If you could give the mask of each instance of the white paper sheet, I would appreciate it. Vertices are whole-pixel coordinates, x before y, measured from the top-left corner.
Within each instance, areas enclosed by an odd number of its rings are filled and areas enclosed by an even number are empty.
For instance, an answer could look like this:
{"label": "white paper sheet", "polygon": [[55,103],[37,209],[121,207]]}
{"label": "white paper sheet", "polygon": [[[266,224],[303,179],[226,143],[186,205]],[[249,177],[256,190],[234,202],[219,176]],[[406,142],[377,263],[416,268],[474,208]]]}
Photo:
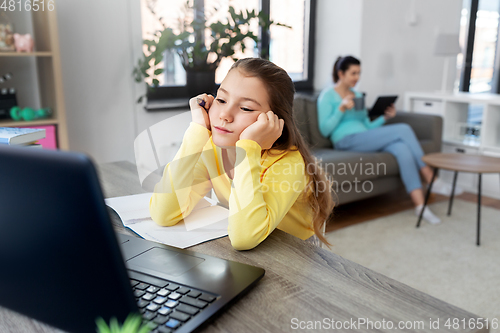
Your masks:
{"label": "white paper sheet", "polygon": [[200,201],[187,218],[173,226],[169,227],[158,226],[151,218],[149,211],[149,203],[152,193],[141,194],[105,199],[105,203],[114,210],[115,210],[120,217],[125,227],[130,229],[145,239],[161,243],[180,248],[186,248],[210,240],[222,237],[227,236],[228,220],[229,213],[228,209],[217,205],[215,201],[209,198],[205,198]]}

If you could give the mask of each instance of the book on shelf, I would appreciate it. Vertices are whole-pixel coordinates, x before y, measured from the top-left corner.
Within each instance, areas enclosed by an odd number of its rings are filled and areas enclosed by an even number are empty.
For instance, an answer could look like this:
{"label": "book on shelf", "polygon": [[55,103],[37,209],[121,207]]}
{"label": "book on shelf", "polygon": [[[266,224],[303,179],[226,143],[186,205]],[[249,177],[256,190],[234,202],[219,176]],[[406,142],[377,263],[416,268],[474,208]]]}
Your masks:
{"label": "book on shelf", "polygon": [[38,140],[45,138],[46,134],[45,129],[21,128],[4,127],[0,127],[0,144],[15,145],[27,145],[35,143]]}
{"label": "book on shelf", "polygon": [[41,149],[44,147],[40,144],[36,143],[31,143],[33,144],[29,144],[22,147],[31,148]]}
{"label": "book on shelf", "polygon": [[39,140],[35,143],[42,145],[43,149],[51,149],[53,150],[58,149],[57,138],[57,134],[56,125],[33,125],[29,126],[25,126],[29,128],[45,129],[45,138]]}

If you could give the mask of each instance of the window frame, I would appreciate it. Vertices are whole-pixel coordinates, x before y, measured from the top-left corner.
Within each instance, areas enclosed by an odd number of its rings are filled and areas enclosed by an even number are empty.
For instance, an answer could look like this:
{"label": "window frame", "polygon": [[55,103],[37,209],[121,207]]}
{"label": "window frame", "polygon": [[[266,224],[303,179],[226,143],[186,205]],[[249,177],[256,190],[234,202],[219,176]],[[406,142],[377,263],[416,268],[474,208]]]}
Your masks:
{"label": "window frame", "polygon": [[[317,4],[317,0],[307,0],[309,3],[309,13],[306,13],[306,20],[305,24],[309,26],[306,44],[307,44],[307,51],[304,55],[306,58],[307,63],[305,69],[307,72],[307,80],[294,81],[296,91],[309,92],[313,91],[314,68],[313,64],[315,53],[316,12]],[[184,97],[189,98],[188,90],[186,85],[182,86],[172,86],[152,87],[148,85],[146,96],[148,101],[154,101],[183,98]],[[270,30],[264,31],[259,27],[259,33],[261,38],[261,42],[259,46],[259,56],[268,59],[265,55],[269,55],[270,37]],[[260,0],[261,10],[268,15],[270,14],[270,2],[273,0]],[[195,6],[203,6],[203,0],[199,1],[195,1]]]}
{"label": "window frame", "polygon": [[[459,91],[464,92],[470,92],[470,85],[472,69],[473,69],[472,63],[473,59],[476,30],[477,13],[479,9],[479,0],[471,0],[469,10],[469,14],[466,31],[467,36],[464,57],[462,68],[460,72]],[[493,65],[493,74],[491,82],[491,91],[488,93],[493,93],[500,94],[500,23],[498,27],[497,42],[495,52],[495,61]]]}
{"label": "window frame", "polygon": [[469,92],[471,76],[473,55],[474,43],[475,38],[476,26],[477,13],[479,5],[479,0],[471,0],[471,4],[467,26],[467,41],[466,48],[460,80],[459,90],[465,92]]}

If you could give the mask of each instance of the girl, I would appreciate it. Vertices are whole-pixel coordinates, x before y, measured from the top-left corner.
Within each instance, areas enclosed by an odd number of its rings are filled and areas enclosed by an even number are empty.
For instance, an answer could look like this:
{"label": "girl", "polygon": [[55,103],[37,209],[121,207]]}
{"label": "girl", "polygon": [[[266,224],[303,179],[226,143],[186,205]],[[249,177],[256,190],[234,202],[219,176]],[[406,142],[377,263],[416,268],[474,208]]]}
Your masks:
{"label": "girl", "polygon": [[[364,108],[358,111],[354,110],[354,98],[362,98],[362,94],[354,89],[359,79],[361,70],[360,61],[351,56],[337,58],[333,70],[333,80],[335,84],[333,88],[329,87],[323,90],[318,99],[318,118],[320,130],[323,136],[330,138],[336,149],[366,152],[385,151],[395,156],[403,183],[415,206],[415,215],[419,215],[423,207],[424,199],[419,172],[429,184],[433,174],[431,169],[422,162],[423,152],[417,139],[411,127],[405,123],[382,126],[386,121],[396,115],[394,104],[387,108],[384,115],[379,117],[373,121],[369,120],[367,112]],[[451,190],[450,186],[436,179],[432,188],[433,192],[450,195]],[[436,216],[426,207],[423,214],[423,218],[432,224],[439,223],[440,219]]]}
{"label": "girl", "polygon": [[283,69],[266,60],[255,58],[238,60],[231,68],[218,90],[216,97],[203,94],[190,100],[192,121],[184,136],[181,146],[173,161],[166,166],[161,180],[156,186],[150,202],[150,212],[153,220],[164,227],[174,225],[190,213],[196,204],[212,189],[222,205],[229,206],[229,222],[228,233],[232,246],[238,250],[251,249],[258,245],[276,228],[282,230],[302,239],[308,239],[315,235],[323,242],[327,243],[321,231],[333,207],[330,184],[312,156],[298,131],[292,114],[295,89],[292,80]]}

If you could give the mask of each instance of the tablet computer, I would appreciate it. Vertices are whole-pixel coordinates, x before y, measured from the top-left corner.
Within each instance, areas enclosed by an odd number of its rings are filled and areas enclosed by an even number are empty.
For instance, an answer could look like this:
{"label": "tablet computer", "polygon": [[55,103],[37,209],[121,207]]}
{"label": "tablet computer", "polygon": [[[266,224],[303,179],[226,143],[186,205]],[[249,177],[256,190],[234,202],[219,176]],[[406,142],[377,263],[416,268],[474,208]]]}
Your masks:
{"label": "tablet computer", "polygon": [[369,113],[369,117],[374,117],[379,116],[384,114],[387,107],[394,103],[397,100],[398,96],[396,95],[392,95],[388,96],[379,96]]}

